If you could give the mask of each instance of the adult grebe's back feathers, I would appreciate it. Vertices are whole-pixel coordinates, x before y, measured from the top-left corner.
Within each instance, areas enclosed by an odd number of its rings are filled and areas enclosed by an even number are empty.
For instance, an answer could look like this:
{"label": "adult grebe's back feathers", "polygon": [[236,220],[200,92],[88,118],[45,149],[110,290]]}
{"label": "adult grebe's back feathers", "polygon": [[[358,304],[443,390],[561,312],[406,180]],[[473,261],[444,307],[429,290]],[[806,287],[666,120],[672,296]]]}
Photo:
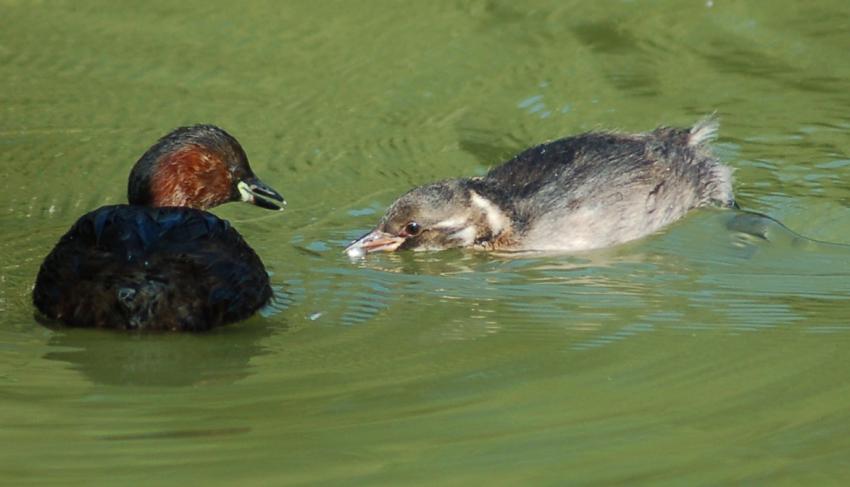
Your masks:
{"label": "adult grebe's back feathers", "polygon": [[70,325],[159,330],[164,329],[201,330],[248,317],[272,296],[268,277],[258,256],[228,223],[207,212],[185,208],[154,208],[124,205],[102,207],[83,216],[63,237],[41,266],[33,296],[34,303],[43,312]]}

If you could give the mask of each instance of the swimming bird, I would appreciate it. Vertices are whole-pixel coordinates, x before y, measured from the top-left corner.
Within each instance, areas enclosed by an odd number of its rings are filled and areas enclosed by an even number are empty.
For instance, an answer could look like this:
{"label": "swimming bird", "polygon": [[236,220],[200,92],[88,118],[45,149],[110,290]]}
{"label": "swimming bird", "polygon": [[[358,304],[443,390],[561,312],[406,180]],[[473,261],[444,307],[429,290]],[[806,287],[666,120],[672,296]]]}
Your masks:
{"label": "swimming bird", "polygon": [[272,294],[268,276],[261,260],[230,224],[205,210],[230,201],[244,201],[267,209],[280,210],[285,203],[282,196],[255,176],[242,147],[233,136],[213,124],[176,128],[160,139],[142,155],[131,170],[128,185],[128,205],[104,206],[81,217],[59,241],[40,266],[32,296],[34,304],[43,315],[72,326],[149,330],[176,330],[199,331],[246,318],[267,302]]}
{"label": "swimming bird", "polygon": [[481,177],[451,179],[419,186],[402,195],[389,208],[373,230],[350,244],[345,251],[349,256],[360,257],[369,252],[404,250],[438,250],[458,247],[510,251],[578,251],[608,247],[644,237],[683,217],[691,209],[707,206],[734,207],[731,170],[713,155],[710,145],[719,129],[717,120],[710,116],[688,129],[661,127],[650,132],[631,134],[608,132],[592,132],[565,138],[527,149]]}

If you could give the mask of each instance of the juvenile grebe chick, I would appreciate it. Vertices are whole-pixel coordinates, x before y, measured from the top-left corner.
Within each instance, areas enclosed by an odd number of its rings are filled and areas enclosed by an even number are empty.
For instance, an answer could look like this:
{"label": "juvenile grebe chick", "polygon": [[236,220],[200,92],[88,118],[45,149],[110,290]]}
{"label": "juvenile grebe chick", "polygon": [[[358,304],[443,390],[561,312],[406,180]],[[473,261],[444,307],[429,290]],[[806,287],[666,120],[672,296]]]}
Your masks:
{"label": "juvenile grebe chick", "polygon": [[280,210],[285,203],[281,195],[258,179],[251,170],[246,154],[234,137],[215,125],[198,125],[176,129],[162,138],[142,155],[131,170],[128,188],[129,205],[104,206],[81,217],[60,240],[41,265],[33,292],[33,302],[40,312],[67,325],[126,329],[199,331],[246,318],[267,302],[272,294],[267,273],[260,259],[229,223],[203,210],[231,201],[245,201],[267,209]]}
{"label": "juvenile grebe chick", "polygon": [[377,251],[413,250],[436,250],[459,247],[501,250],[579,251],[611,246],[643,237],[681,218],[691,209],[712,205],[731,208],[734,204],[731,169],[713,156],[710,146],[719,125],[713,118],[708,118],[687,129],[661,127],[651,132],[634,134],[599,132],[569,137],[528,149],[479,178],[461,178],[432,183],[412,189],[394,202],[374,229],[348,246],[345,252],[354,257]]}

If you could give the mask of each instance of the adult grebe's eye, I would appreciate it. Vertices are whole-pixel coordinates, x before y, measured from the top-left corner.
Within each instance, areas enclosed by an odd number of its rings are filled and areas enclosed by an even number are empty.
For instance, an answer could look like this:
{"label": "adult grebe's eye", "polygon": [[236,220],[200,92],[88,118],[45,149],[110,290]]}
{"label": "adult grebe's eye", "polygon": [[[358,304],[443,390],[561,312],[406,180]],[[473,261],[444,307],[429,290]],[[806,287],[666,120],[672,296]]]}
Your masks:
{"label": "adult grebe's eye", "polygon": [[422,231],[421,227],[418,223],[414,222],[409,222],[404,228],[403,233],[407,236],[416,236]]}

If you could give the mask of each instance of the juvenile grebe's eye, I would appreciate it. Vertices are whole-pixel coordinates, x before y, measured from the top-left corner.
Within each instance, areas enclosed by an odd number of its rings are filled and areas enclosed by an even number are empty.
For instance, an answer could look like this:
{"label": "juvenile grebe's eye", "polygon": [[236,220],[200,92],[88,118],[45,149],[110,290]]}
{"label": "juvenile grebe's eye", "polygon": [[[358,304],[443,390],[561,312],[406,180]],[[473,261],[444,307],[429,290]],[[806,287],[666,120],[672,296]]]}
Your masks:
{"label": "juvenile grebe's eye", "polygon": [[404,228],[403,233],[407,236],[416,236],[422,231],[421,227],[418,223],[414,222],[409,222]]}

